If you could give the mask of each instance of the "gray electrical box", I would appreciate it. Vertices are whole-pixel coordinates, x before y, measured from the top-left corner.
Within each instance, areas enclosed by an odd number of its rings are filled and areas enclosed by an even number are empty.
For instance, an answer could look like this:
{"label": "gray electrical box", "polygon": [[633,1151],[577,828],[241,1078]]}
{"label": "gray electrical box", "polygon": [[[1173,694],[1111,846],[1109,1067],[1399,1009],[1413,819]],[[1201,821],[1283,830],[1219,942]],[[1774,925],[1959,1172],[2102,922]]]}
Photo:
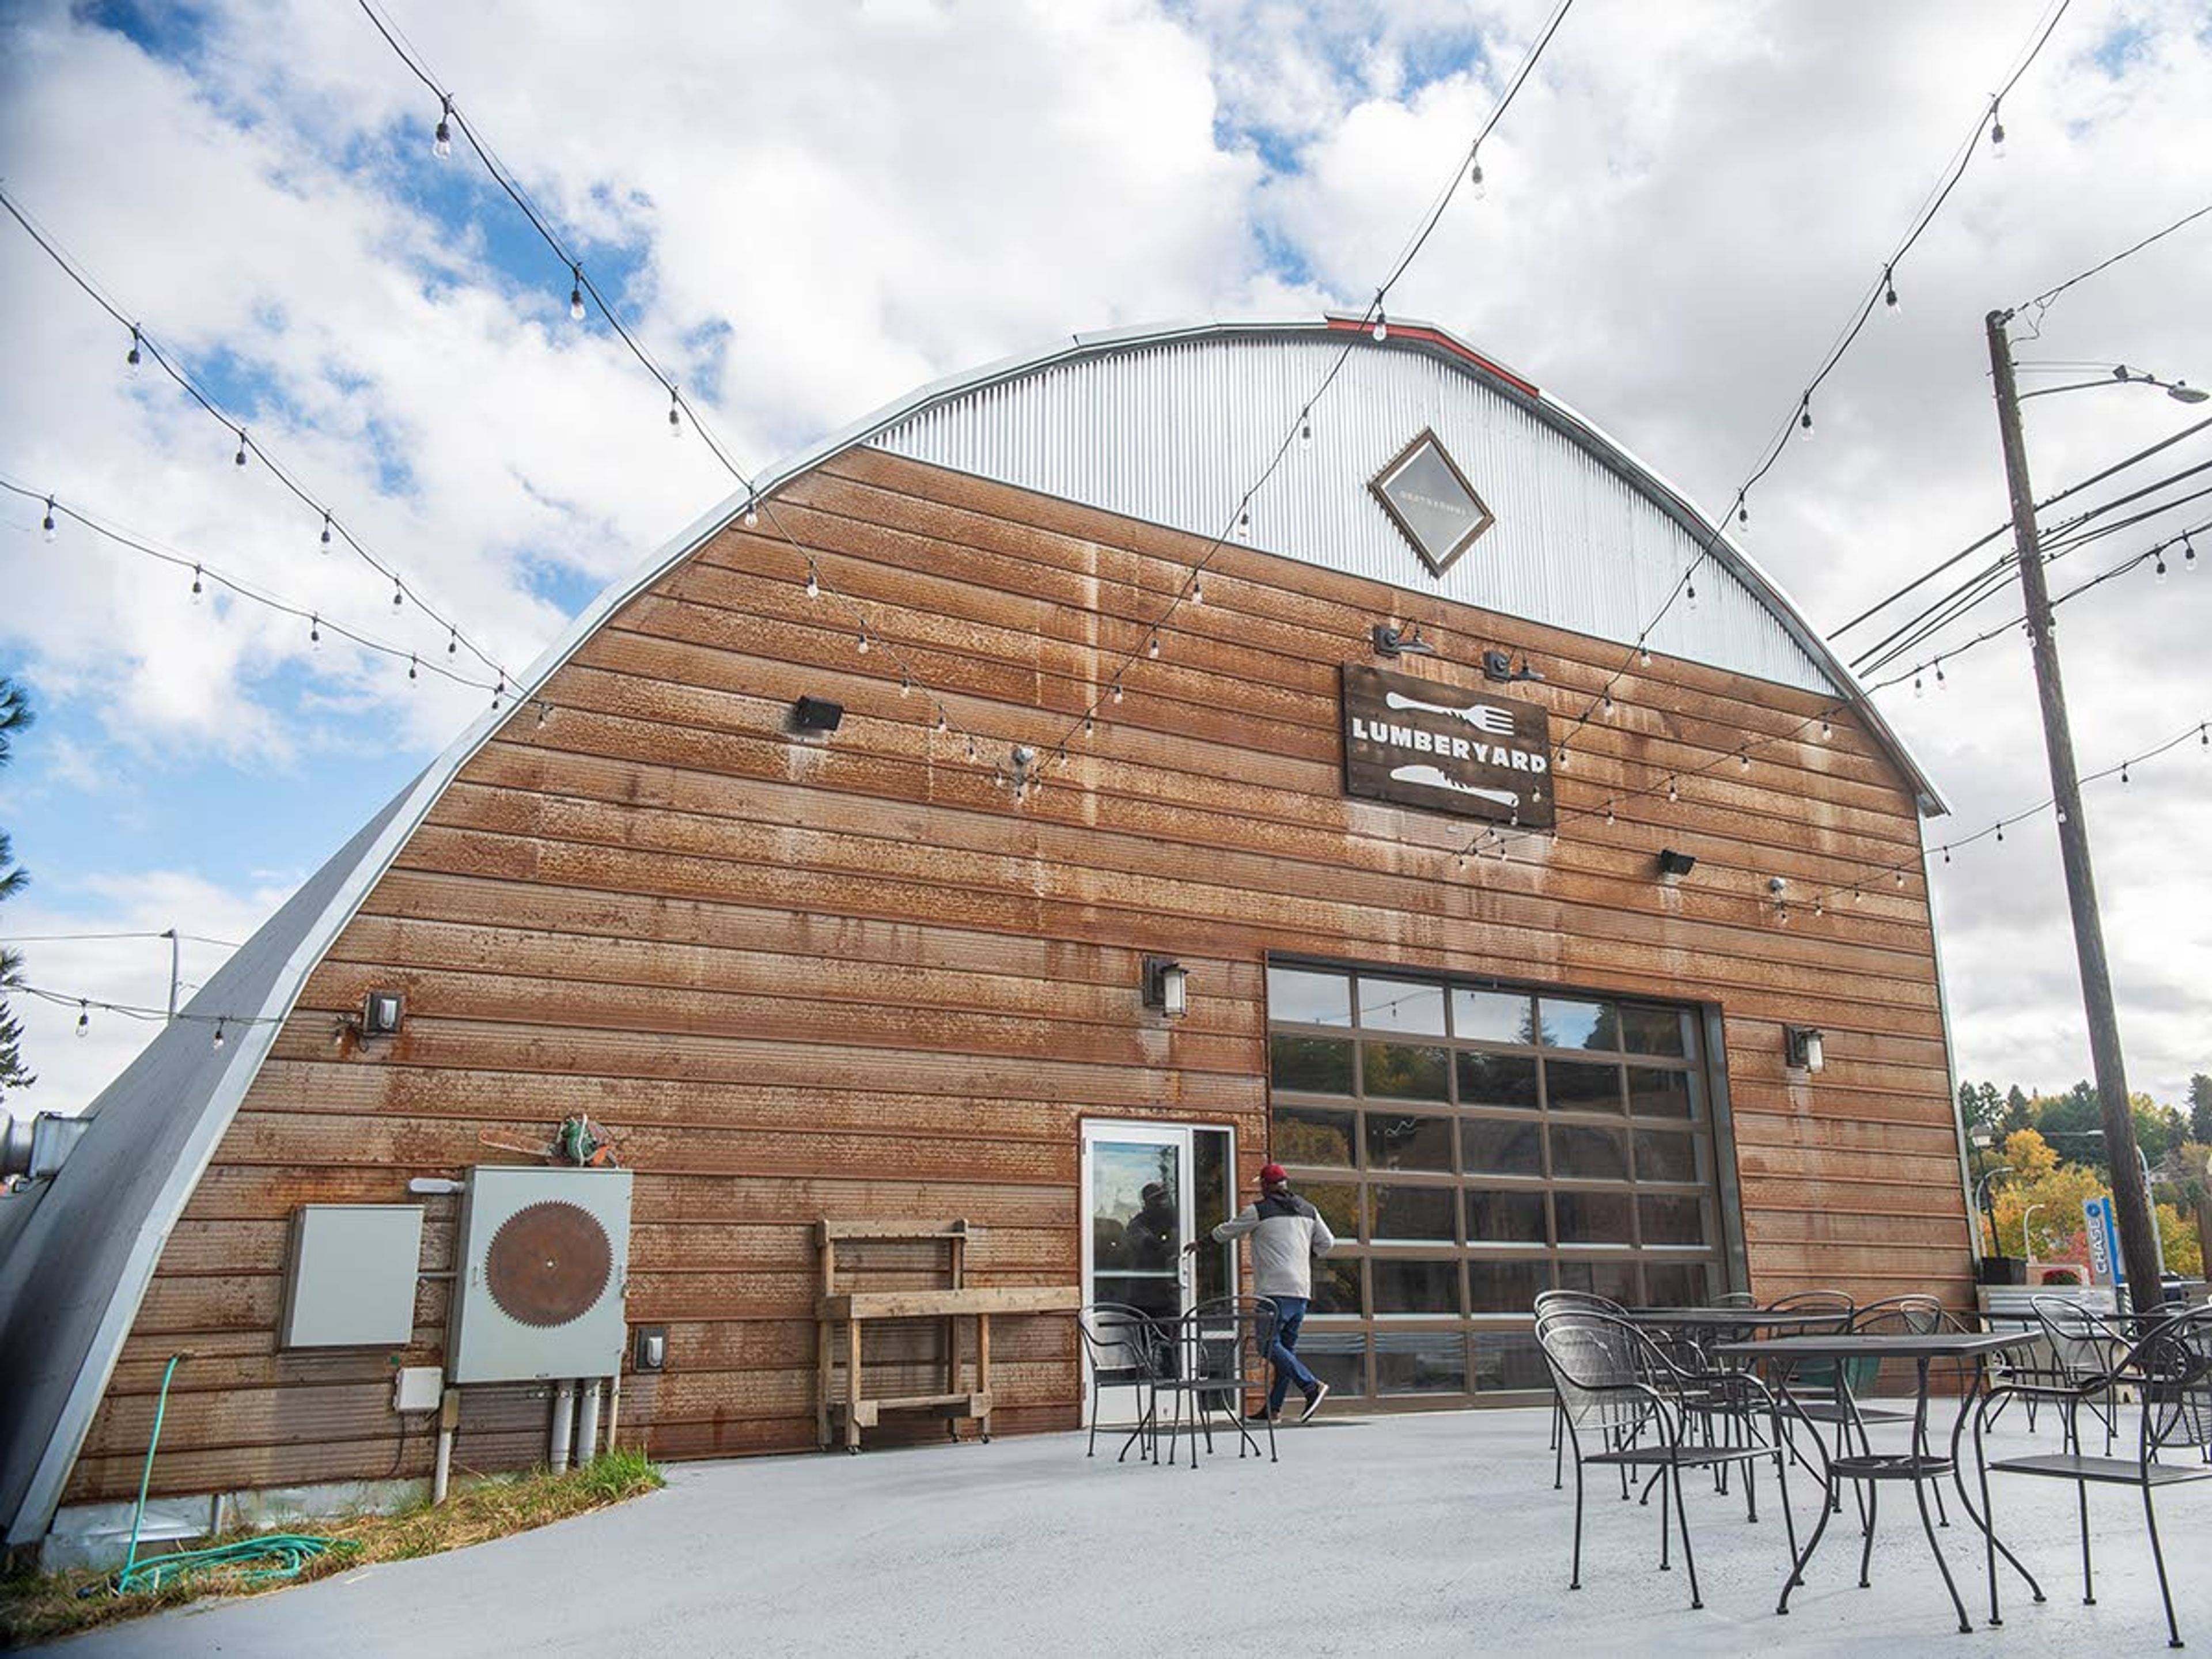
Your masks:
{"label": "gray electrical box", "polygon": [[632,1176],[628,1170],[482,1166],[471,1170],[464,1202],[447,1357],[447,1379],[454,1384],[610,1376],[619,1371],[626,1339],[625,1296]]}
{"label": "gray electrical box", "polygon": [[288,1277],[279,1335],[280,1347],[404,1346],[412,1340],[424,1210],[422,1206],[311,1205],[293,1213]]}

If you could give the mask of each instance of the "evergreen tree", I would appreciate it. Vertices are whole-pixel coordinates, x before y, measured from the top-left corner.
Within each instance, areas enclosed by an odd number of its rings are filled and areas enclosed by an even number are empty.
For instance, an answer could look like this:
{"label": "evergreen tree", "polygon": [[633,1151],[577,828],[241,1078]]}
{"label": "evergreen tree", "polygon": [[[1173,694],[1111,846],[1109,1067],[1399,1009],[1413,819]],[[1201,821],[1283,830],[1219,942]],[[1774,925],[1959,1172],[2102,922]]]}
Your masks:
{"label": "evergreen tree", "polygon": [[[28,1087],[36,1079],[23,1065],[20,1051],[21,1027],[7,1004],[6,992],[21,985],[21,960],[18,954],[0,947],[0,1096],[9,1090]],[[4,767],[11,755],[14,736],[30,726],[33,716],[23,690],[9,678],[0,676],[0,767]],[[27,873],[13,861],[12,845],[5,830],[0,830],[0,902],[16,895],[28,882]]]}
{"label": "evergreen tree", "polygon": [[2200,1073],[2191,1076],[2188,1095],[2190,1107],[2190,1139],[2198,1143],[2212,1143],[2212,1075]]}

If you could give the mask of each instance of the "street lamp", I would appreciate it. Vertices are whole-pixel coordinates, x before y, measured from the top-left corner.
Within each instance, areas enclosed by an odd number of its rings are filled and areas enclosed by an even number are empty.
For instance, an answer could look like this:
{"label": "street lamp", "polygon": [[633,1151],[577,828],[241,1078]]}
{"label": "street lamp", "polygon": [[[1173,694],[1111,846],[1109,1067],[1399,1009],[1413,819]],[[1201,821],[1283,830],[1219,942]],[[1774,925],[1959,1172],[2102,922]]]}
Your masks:
{"label": "street lamp", "polygon": [[2032,1236],[2028,1229],[2033,1215],[2038,1209],[2048,1206],[2040,1202],[2027,1206],[2023,1214],[2023,1250],[2030,1275],[2030,1284],[2033,1283],[2032,1275],[2034,1261]]}
{"label": "street lamp", "polygon": [[[2021,401],[2007,329],[2010,311],[1988,313],[1985,321],[2031,653],[2038,690],[2101,1119],[2111,1143],[2133,1139],[2133,1123],[2055,636],[2021,420]],[[2160,1243],[2144,1177],[2135,1169],[2116,1160],[2112,1182],[2132,1306],[2147,1314],[2161,1305],[2163,1296]],[[2115,367],[2110,384],[2154,384],[2185,403],[2203,399],[2196,389],[2131,371],[2124,364]]]}
{"label": "street lamp", "polygon": [[2123,384],[2146,385],[2164,389],[2172,399],[2185,404],[2198,404],[2212,398],[2212,392],[2190,386],[2185,381],[2167,381],[2144,371],[2131,370],[2126,364],[2115,365],[2109,377],[2074,382],[2057,386],[2046,387],[2020,394],[2017,401],[2066,392]]}

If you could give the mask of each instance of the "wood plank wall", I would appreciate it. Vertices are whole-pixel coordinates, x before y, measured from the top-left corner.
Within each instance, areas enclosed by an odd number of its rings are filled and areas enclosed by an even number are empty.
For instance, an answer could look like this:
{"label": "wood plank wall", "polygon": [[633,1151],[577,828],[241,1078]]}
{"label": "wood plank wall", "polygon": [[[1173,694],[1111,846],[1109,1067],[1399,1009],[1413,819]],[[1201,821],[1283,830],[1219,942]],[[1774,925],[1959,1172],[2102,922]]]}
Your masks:
{"label": "wood plank wall", "polygon": [[[931,697],[901,695],[888,652],[857,653],[855,616],[833,596],[805,597],[805,557],[763,527],[730,530],[619,611],[527,706],[469,763],[319,969],[170,1242],[70,1490],[71,1500],[124,1496],[137,1480],[163,1356],[185,1346],[155,1485],[176,1492],[426,1473],[431,1446],[388,1411],[390,1355],[276,1352],[287,1216],[301,1202],[403,1200],[406,1179],[488,1161],[478,1132],[538,1131],[577,1111],[615,1126],[636,1180],[629,1316],[671,1329],[667,1371],[626,1380],[623,1433],[672,1458],[811,1444],[810,1223],[819,1218],[970,1218],[974,1284],[1070,1284],[1077,1277],[1079,1120],[1154,1115],[1235,1124],[1246,1180],[1266,1152],[1263,956],[1279,950],[1720,1005],[1753,1283],[1761,1295],[1838,1283],[1865,1298],[1924,1286],[1966,1299],[1967,1243],[1925,896],[1917,875],[1814,917],[1802,897],[1918,849],[1911,790],[1852,720],[1773,743],[1825,706],[1812,695],[1664,658],[1628,674],[1554,786],[1570,815],[1680,772],[1682,800],[1643,798],[1460,872],[1469,823],[1342,796],[1338,665],[1369,659],[1371,623],[1415,617],[1442,653],[1413,671],[1471,685],[1484,647],[1524,653],[1547,678],[1515,691],[1571,716],[1624,660],[1622,648],[1232,546],[1070,763],[1022,808],[930,726]],[[956,726],[1048,750],[1182,584],[1200,540],[870,451],[852,451],[786,488],[775,515],[940,696]],[[1006,1321],[997,1344],[1005,1429],[1071,1425],[1079,1389],[1069,1321]],[[542,1390],[469,1390],[458,1461],[483,1469],[527,1464],[543,1450]],[[1192,967],[1190,1014],[1170,1028],[1138,1007],[1139,957],[1156,950]],[[407,993],[404,1035],[368,1049],[331,1034],[372,985]],[[1828,1069],[1812,1083],[1784,1077],[1784,1024],[1823,1027]],[[801,693],[847,705],[834,738],[799,743],[783,728]],[[447,1291],[424,1283],[410,1364],[441,1357]],[[885,1332],[882,1360],[927,1366],[933,1331]],[[454,1218],[433,1199],[425,1268],[450,1267]],[[1698,857],[1679,886],[1651,878],[1662,844]],[[1802,900],[1784,927],[1765,895],[1778,873]]]}

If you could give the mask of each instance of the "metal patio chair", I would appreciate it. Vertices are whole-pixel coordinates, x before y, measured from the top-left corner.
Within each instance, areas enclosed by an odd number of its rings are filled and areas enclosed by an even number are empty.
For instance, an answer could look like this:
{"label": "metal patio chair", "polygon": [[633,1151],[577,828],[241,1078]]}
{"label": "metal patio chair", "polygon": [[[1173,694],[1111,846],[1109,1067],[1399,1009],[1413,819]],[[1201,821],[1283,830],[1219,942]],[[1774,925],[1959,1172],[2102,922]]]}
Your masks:
{"label": "metal patio chair", "polygon": [[[1773,1458],[1792,1561],[1796,1558],[1794,1522],[1790,1511],[1778,1405],[1771,1393],[1748,1371],[1700,1375],[1683,1370],[1639,1329],[1620,1319],[1587,1310],[1558,1309],[1540,1316],[1536,1334],[1552,1378],[1567,1443],[1574,1455],[1577,1484],[1571,1589],[1579,1589],[1586,1465],[1652,1470],[1662,1483],[1662,1571],[1670,1570],[1671,1522],[1680,1525],[1693,1609],[1703,1607],[1681,1480],[1684,1470],[1742,1464],[1750,1519],[1756,1520],[1754,1467],[1760,1459]],[[1763,1400],[1775,1437],[1748,1445],[1691,1444],[1686,1440],[1692,1401],[1719,1387]],[[1584,1449],[1585,1435],[1594,1437],[1597,1449]]]}
{"label": "metal patio chair", "polygon": [[2042,1386],[2021,1390],[2026,1403],[2055,1402],[2060,1408],[2063,1450],[2078,1454],[2081,1449],[2078,1425],[2079,1411],[2084,1404],[2105,1425],[2105,1456],[2112,1456],[2116,1442],[2119,1385],[2113,1376],[2116,1358],[2127,1349],[2130,1339],[2121,1327],[2068,1297],[2038,1295],[2029,1304],[2050,1354],[2051,1375]]}
{"label": "metal patio chair", "polygon": [[[1263,1395],[1270,1378],[1269,1356],[1280,1322],[1276,1304],[1268,1298],[1224,1297],[1201,1303],[1173,1327],[1167,1352],[1173,1362],[1152,1384],[1158,1394],[1168,1395],[1175,1404],[1175,1421],[1168,1428],[1170,1464],[1175,1460],[1175,1441],[1182,1430],[1186,1405],[1189,1407],[1191,1466],[1195,1472],[1200,1435],[1211,1452],[1214,1417],[1224,1414],[1237,1433],[1239,1457],[1261,1450],[1244,1419],[1246,1396],[1256,1391]],[[1266,1416],[1268,1461],[1278,1462],[1273,1417]]]}
{"label": "metal patio chair", "polygon": [[[1988,1475],[2010,1474],[2073,1480],[2076,1484],[2085,1604],[2095,1603],[2087,1492],[2089,1484],[2133,1486],[2141,1495],[2169,1632],[2169,1648],[2182,1648],[2153,1497],[2157,1488],[2212,1478],[2212,1308],[2200,1308],[2160,1322],[2125,1349],[2112,1353],[2101,1372],[2081,1374],[2075,1383],[2081,1404],[2124,1386],[2137,1390],[2142,1405],[2135,1455],[2087,1456],[2081,1453],[2077,1436],[2067,1452],[1989,1461],[1981,1459],[1984,1426],[2006,1389],[1995,1390],[1975,1413],[1973,1429],[1978,1461],[1981,1461],[1983,1514],[1990,1519]],[[1999,1617],[1992,1566],[1991,1620]],[[2170,1451],[2185,1454],[2173,1462],[2160,1457]]]}
{"label": "metal patio chair", "polygon": [[1127,1387],[1136,1390],[1139,1402],[1139,1419],[1115,1461],[1121,1462],[1130,1446],[1157,1430],[1157,1383],[1170,1340],[1148,1315],[1127,1304],[1103,1303],[1088,1305],[1079,1311],[1078,1326],[1091,1381],[1091,1406],[1086,1457],[1094,1454],[1103,1390],[1108,1388]]}
{"label": "metal patio chair", "polygon": [[[1546,1312],[1577,1310],[1618,1316],[1626,1311],[1620,1304],[1592,1292],[1567,1290],[1553,1290],[1539,1293],[1533,1303],[1534,1312],[1540,1318]],[[1548,1448],[1555,1453],[1555,1490],[1563,1490],[1565,1446],[1562,1409],[1555,1394],[1550,1420]],[[1623,1498],[1627,1496],[1625,1474],[1623,1477]]]}

